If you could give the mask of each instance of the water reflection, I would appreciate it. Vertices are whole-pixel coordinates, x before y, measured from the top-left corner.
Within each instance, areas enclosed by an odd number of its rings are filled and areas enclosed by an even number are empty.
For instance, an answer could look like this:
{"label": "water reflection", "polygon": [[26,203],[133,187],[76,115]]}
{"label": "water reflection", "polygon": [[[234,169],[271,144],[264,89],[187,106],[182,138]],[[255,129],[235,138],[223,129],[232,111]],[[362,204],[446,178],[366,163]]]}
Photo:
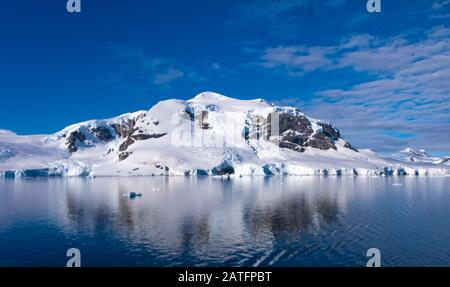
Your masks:
{"label": "water reflection", "polygon": [[[308,232],[318,232],[324,226],[330,226],[339,220],[339,215],[343,213],[336,192],[318,188],[322,179],[312,178],[272,179],[262,178],[234,179],[228,180],[204,178],[199,179],[187,178],[160,178],[144,179],[140,178],[104,179],[100,178],[91,180],[81,179],[72,179],[67,182],[66,193],[66,220],[65,225],[69,232],[93,234],[97,232],[106,232],[113,237],[130,245],[145,245],[148,251],[161,253],[167,256],[208,258],[218,252],[240,251],[246,248],[256,253],[272,247],[277,242],[284,241],[293,242],[298,241]],[[131,201],[126,195],[132,191],[142,193],[143,197]],[[252,247],[252,241],[261,243]]]}
{"label": "water reflection", "polygon": [[[82,247],[92,265],[144,265],[148,266],[189,265],[250,265],[363,265],[367,248],[378,245],[388,251],[384,258],[386,262],[399,263],[394,247],[400,250],[421,246],[430,257],[427,262],[439,263],[450,256],[433,260],[432,255],[449,253],[444,240],[449,239],[450,231],[449,210],[450,196],[445,191],[450,179],[404,178],[303,177],[243,178],[230,179],[153,177],[147,178],[47,179],[43,180],[3,181],[0,187],[0,234],[6,243],[0,249],[5,254],[6,244],[30,244],[62,247],[69,244]],[[42,228],[42,236],[35,236],[24,223]],[[141,198],[130,200],[127,194],[132,191],[144,194]],[[13,255],[0,259],[0,266],[4,262],[13,262]],[[414,257],[405,257],[410,262],[414,262]],[[56,263],[48,256],[48,264]],[[48,255],[57,251],[46,251]]]}

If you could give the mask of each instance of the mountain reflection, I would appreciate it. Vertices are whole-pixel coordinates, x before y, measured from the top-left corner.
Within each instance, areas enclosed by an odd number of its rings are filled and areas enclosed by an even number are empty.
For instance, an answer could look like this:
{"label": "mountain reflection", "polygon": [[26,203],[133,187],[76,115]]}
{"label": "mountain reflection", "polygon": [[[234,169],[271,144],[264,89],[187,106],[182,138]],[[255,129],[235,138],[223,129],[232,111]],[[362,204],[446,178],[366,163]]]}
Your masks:
{"label": "mountain reflection", "polygon": [[[7,266],[64,266],[67,248],[80,248],[85,266],[365,266],[367,249],[374,246],[384,251],[385,266],[446,266],[448,261],[449,211],[448,178],[430,177],[256,177],[224,179],[217,178],[163,177],[137,178],[63,178],[8,180],[0,181],[0,265]],[[129,192],[143,193],[142,197],[132,200],[128,196]]]}
{"label": "mountain reflection", "polygon": [[[73,232],[84,231],[94,233],[108,225],[112,239],[125,240],[132,244],[145,244],[149,249],[174,255],[179,255],[191,252],[213,252],[230,244],[241,245],[247,240],[264,240],[269,237],[274,241],[286,239],[298,240],[307,233],[338,221],[342,211],[334,193],[317,190],[317,183],[303,180],[300,185],[298,180],[279,182],[281,179],[254,178],[225,180],[217,179],[168,178],[128,179],[80,179],[70,180],[67,185],[67,224]],[[132,191],[143,193],[141,198],[132,200],[126,195]],[[314,192],[307,191],[311,183],[316,186]]]}
{"label": "mountain reflection", "polygon": [[335,198],[326,196],[315,199],[309,198],[307,194],[301,193],[297,194],[292,194],[277,201],[267,206],[253,206],[245,209],[243,220],[247,231],[251,234],[252,238],[256,239],[261,235],[271,234],[276,241],[286,237],[292,240],[297,240],[312,229],[320,227],[323,223],[330,224],[338,220],[338,216],[340,212],[338,204]]}

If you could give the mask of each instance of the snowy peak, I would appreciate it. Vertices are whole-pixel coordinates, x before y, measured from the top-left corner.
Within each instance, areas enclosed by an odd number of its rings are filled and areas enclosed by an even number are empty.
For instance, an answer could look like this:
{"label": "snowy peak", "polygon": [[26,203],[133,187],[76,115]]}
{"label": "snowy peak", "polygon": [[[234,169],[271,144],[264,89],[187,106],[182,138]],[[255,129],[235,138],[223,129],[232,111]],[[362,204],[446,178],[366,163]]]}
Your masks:
{"label": "snowy peak", "polygon": [[445,167],[449,160],[429,157],[424,150],[407,149],[397,154],[396,160],[385,159],[372,152],[359,150],[343,139],[340,131],[329,122],[308,117],[297,108],[273,105],[261,99],[247,100],[236,99],[212,92],[204,92],[187,101],[172,99],[159,102],[148,110],[131,113],[108,119],[87,121],[71,125],[52,135],[20,137],[12,132],[0,132],[0,175],[57,175],[80,176],[181,175],[266,175],[285,174],[300,175],[333,174],[337,175],[350,174],[446,174],[450,173]]}
{"label": "snowy peak", "polygon": [[399,152],[408,155],[420,157],[429,157],[426,151],[426,150],[423,149],[415,150],[411,148],[407,148],[402,150]]}
{"label": "snowy peak", "polygon": [[399,159],[406,161],[421,163],[445,164],[446,164],[450,162],[450,158],[448,157],[441,158],[437,157],[429,156],[425,149],[418,149],[418,150],[411,148],[406,148],[395,154],[394,153],[393,157]]}
{"label": "snowy peak", "polygon": [[236,99],[231,98],[224,95],[213,92],[206,91],[201,93],[200,93],[190,100],[188,101],[203,101],[207,102],[212,101],[212,102],[217,101],[236,101]]}

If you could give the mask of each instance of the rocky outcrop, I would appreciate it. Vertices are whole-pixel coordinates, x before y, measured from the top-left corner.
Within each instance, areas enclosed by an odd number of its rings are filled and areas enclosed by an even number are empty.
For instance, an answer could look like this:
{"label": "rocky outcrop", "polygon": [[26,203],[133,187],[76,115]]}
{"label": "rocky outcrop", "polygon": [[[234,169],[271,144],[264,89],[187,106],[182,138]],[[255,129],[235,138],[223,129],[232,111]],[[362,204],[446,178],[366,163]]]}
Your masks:
{"label": "rocky outcrop", "polygon": [[344,147],[345,147],[354,151],[359,152],[359,150],[348,142],[345,142]]}
{"label": "rocky outcrop", "polygon": [[[281,148],[285,148],[300,152],[304,152],[307,147],[317,148],[323,150],[336,149],[335,141],[339,140],[341,137],[339,130],[335,128],[330,124],[325,122],[321,122],[317,123],[320,129],[314,131],[313,126],[309,119],[297,110],[295,108],[294,111],[290,113],[277,113],[279,126],[278,129],[280,137],[279,138],[279,145]],[[271,113],[267,118],[268,128],[268,134],[269,138],[274,135],[272,133],[271,121],[275,114]],[[348,143],[346,147],[355,150],[357,149],[355,148]]]}
{"label": "rocky outcrop", "polygon": [[94,135],[100,140],[106,142],[113,140],[115,137],[111,132],[111,131],[108,127],[104,126],[98,126],[100,127],[92,128],[91,130]]}
{"label": "rocky outcrop", "polygon": [[119,156],[119,161],[122,161],[129,157],[132,153],[133,152],[121,152],[120,154],[119,152],[118,158]]}
{"label": "rocky outcrop", "polygon": [[86,136],[79,130],[77,130],[73,132],[68,136],[66,143],[68,147],[68,150],[72,153],[76,152],[78,150],[78,146],[86,140]]}
{"label": "rocky outcrop", "polygon": [[159,134],[143,134],[131,135],[131,138],[138,141],[145,140],[153,138],[159,138],[164,136],[168,134],[166,133],[161,133]]}

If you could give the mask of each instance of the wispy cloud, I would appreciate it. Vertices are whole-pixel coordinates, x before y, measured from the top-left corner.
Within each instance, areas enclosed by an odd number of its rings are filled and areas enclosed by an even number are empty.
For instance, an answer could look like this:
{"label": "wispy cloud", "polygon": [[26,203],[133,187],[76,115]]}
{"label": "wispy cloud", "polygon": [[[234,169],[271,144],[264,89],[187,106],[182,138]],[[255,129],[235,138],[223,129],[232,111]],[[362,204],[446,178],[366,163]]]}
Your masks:
{"label": "wispy cloud", "polygon": [[178,79],[182,78],[185,74],[182,70],[173,67],[169,67],[164,71],[160,73],[155,74],[153,82],[157,85],[166,85]]}
{"label": "wispy cloud", "polygon": [[142,48],[132,47],[125,45],[113,44],[109,44],[105,46],[113,59],[121,65],[121,69],[117,73],[118,81],[125,83],[131,81],[135,83],[138,82],[142,85],[152,85],[164,87],[170,87],[171,84],[181,80],[200,81],[204,80],[204,76],[200,76],[196,68],[183,64],[172,58],[163,57],[146,53]]}
{"label": "wispy cloud", "polygon": [[[331,68],[336,69],[346,67],[351,68],[358,72],[368,72],[375,75],[378,79],[357,84],[349,89],[338,89],[319,91],[315,99],[305,104],[305,109],[317,117],[322,117],[334,122],[357,144],[374,148],[383,151],[391,151],[407,145],[412,145],[416,147],[425,147],[436,151],[450,152],[450,41],[447,28],[441,26],[430,30],[426,34],[421,40],[414,42],[402,37],[387,39],[373,39],[361,46],[356,50],[342,51],[343,45],[336,47],[336,64]],[[408,137],[401,137],[397,134],[408,134]],[[350,39],[348,43],[356,41]]]}
{"label": "wispy cloud", "polygon": [[432,5],[432,8],[436,10],[445,8],[446,7],[448,8],[450,5],[450,0],[437,0],[439,1],[435,1]]}
{"label": "wispy cloud", "polygon": [[261,57],[261,65],[267,68],[284,68],[292,75],[301,75],[304,73],[328,67],[333,64],[333,60],[328,56],[334,52],[335,48],[331,47],[316,47],[294,46],[280,46],[278,47],[272,47],[265,49]]}

